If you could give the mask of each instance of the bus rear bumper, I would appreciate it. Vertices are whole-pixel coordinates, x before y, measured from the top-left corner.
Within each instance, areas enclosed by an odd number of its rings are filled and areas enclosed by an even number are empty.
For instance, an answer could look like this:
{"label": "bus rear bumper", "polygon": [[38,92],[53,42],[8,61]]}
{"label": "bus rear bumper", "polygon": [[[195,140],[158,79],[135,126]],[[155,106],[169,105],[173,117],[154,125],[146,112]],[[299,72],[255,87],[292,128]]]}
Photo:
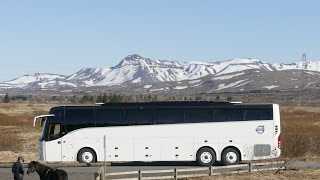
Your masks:
{"label": "bus rear bumper", "polygon": [[281,149],[277,148],[273,150],[272,151],[272,155],[276,158],[280,157],[281,153]]}

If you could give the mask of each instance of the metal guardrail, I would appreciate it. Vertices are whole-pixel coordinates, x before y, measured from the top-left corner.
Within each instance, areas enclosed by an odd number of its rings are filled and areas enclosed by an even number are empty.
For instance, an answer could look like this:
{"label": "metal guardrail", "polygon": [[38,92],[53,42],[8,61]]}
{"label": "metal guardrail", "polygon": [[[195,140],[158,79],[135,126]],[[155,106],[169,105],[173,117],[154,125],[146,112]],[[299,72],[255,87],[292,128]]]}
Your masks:
{"label": "metal guardrail", "polygon": [[[48,166],[53,167],[89,167],[87,166],[94,167],[99,167],[104,166],[104,162],[92,163],[88,164],[84,163],[80,163],[76,162],[71,163],[67,162],[68,163],[62,162],[55,162],[51,163],[45,162],[40,161],[40,163],[41,163]],[[0,168],[11,168],[11,167],[14,162],[0,162]],[[27,161],[26,163],[22,163],[22,165],[25,169],[27,167],[28,163]],[[111,165],[111,163],[107,163],[107,165]]]}
{"label": "metal guardrail", "polygon": [[149,180],[170,179],[174,179],[196,177],[207,176],[211,176],[225,174],[248,173],[259,171],[270,170],[277,170],[286,169],[286,161],[278,161],[276,162],[254,163],[225,166],[215,166],[196,168],[180,169],[174,168],[176,169],[160,170],[149,170],[141,171],[143,170],[114,173],[105,173],[105,167],[100,167],[96,173],[95,171],[95,180],[104,180],[108,179],[119,180]]}

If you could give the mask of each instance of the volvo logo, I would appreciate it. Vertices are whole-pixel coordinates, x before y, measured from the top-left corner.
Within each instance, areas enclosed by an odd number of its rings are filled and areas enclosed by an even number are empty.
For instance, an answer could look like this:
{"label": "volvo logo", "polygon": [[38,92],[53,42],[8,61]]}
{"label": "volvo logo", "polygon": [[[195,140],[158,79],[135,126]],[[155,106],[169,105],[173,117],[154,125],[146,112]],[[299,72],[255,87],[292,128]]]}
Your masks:
{"label": "volvo logo", "polygon": [[265,131],[264,126],[265,125],[261,125],[257,127],[256,130],[257,133],[260,134],[264,133],[264,129]]}

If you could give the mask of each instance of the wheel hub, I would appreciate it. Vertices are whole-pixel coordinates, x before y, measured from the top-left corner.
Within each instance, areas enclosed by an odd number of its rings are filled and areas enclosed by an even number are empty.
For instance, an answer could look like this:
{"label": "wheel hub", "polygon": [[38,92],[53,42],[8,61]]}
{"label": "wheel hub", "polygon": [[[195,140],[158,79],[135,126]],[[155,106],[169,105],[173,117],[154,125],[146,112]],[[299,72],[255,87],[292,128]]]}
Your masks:
{"label": "wheel hub", "polygon": [[211,153],[207,152],[203,152],[200,156],[200,158],[203,163],[210,163],[212,161],[212,157]]}
{"label": "wheel hub", "polygon": [[93,155],[89,152],[85,152],[82,154],[82,158],[83,162],[88,163],[92,162],[93,158]]}
{"label": "wheel hub", "polygon": [[236,162],[237,161],[237,157],[236,153],[232,152],[228,152],[226,155],[226,161],[231,164]]}

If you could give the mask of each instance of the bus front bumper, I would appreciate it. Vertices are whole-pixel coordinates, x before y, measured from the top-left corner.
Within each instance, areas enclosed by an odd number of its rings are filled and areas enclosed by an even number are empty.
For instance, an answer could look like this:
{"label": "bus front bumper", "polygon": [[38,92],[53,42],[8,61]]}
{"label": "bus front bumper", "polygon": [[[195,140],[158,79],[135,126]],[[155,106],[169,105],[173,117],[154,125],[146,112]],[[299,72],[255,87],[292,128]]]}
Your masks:
{"label": "bus front bumper", "polygon": [[43,141],[39,141],[39,160],[44,161],[45,161],[46,157],[45,159],[45,142]]}

